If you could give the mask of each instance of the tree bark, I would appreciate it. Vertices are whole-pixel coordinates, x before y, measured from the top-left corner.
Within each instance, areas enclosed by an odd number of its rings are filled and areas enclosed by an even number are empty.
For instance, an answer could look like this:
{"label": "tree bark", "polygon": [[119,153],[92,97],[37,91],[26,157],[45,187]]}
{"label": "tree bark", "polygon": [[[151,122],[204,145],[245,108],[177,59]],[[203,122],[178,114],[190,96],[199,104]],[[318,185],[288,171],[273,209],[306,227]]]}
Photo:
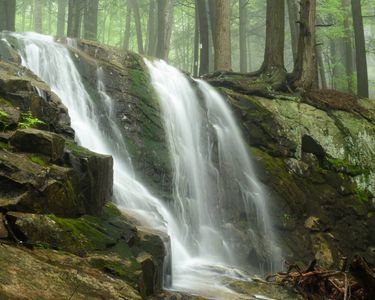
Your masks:
{"label": "tree bark", "polygon": [[84,38],[90,40],[97,40],[98,28],[98,16],[99,0],[86,0],[85,6],[84,17]]}
{"label": "tree bark", "polygon": [[165,40],[164,47],[165,47],[164,51],[165,55],[165,59],[168,60],[169,53],[170,47],[170,43],[171,39],[173,22],[174,14],[174,4],[175,0],[169,0],[167,1],[166,14],[166,24],[165,29],[166,31],[165,36]]}
{"label": "tree bark", "polygon": [[327,81],[326,77],[324,64],[323,57],[322,53],[321,46],[316,46],[316,55],[318,68],[320,80],[321,85],[322,89],[327,89]]}
{"label": "tree bark", "polygon": [[0,31],[5,30],[11,31],[15,31],[15,25],[16,5],[16,1],[14,0],[3,0],[0,4]]}
{"label": "tree bark", "polygon": [[156,57],[160,58],[161,59],[165,59],[165,54],[164,50],[165,48],[166,20],[166,11],[167,1],[169,0],[159,0],[158,3],[158,15],[157,13],[158,19],[158,37],[156,53]]}
{"label": "tree bark", "polygon": [[157,24],[155,16],[156,14],[156,4],[155,0],[150,0],[149,7],[148,30],[147,28],[148,36],[146,45],[146,51],[147,55],[154,56],[155,56],[157,39]]}
{"label": "tree bark", "polygon": [[199,30],[199,15],[197,1],[200,1],[198,0],[197,0],[195,6],[195,25],[194,42],[194,46],[193,65],[193,76],[197,77],[198,76],[199,64],[199,47],[200,43]]}
{"label": "tree bark", "polygon": [[129,50],[130,35],[131,25],[131,20],[132,10],[130,5],[128,2],[127,7],[127,12],[125,24],[124,36],[123,47],[125,50]]}
{"label": "tree bark", "polygon": [[66,0],[58,0],[58,14],[57,19],[57,36],[61,37],[65,35],[65,26],[66,8]]}
{"label": "tree bark", "polygon": [[69,0],[68,11],[68,21],[67,32],[67,36],[71,38],[80,38],[81,24],[82,14],[83,2],[80,0]]}
{"label": "tree bark", "polygon": [[140,54],[144,54],[143,41],[142,33],[142,29],[140,15],[138,1],[136,0],[128,0],[131,6],[134,13],[134,17],[136,30],[137,38],[138,51]]}
{"label": "tree bark", "polygon": [[285,25],[285,2],[278,0],[267,0],[266,32],[266,43],[265,48],[264,61],[261,69],[263,72],[272,74],[280,71],[285,72],[284,61],[284,45],[285,39],[284,35]]}
{"label": "tree bark", "polygon": [[215,41],[216,35],[215,31],[216,29],[216,0],[207,0],[208,2],[209,14],[211,33],[214,46],[215,45]]}
{"label": "tree bark", "polygon": [[171,33],[173,17],[173,10],[174,0],[158,0],[158,37],[156,53],[156,57],[167,60],[168,56]]}
{"label": "tree bark", "polygon": [[239,17],[240,21],[239,26],[239,33],[240,55],[240,72],[242,73],[246,73],[247,71],[248,59],[247,38],[248,15],[247,10],[247,0],[239,0]]}
{"label": "tree bark", "polygon": [[362,16],[361,1],[359,0],[351,0],[352,7],[352,11],[354,30],[355,35],[356,57],[357,81],[357,95],[361,97],[368,98],[369,96],[368,76],[367,63],[366,51],[364,31]]}
{"label": "tree bark", "polygon": [[42,11],[43,5],[42,0],[35,0],[34,11],[34,31],[40,33],[44,32],[43,31],[43,20]]}
{"label": "tree bark", "polygon": [[353,56],[352,43],[351,32],[351,28],[349,19],[350,13],[350,4],[349,0],[342,0],[342,4],[344,12],[344,21],[343,26],[344,24],[345,35],[343,39],[344,53],[344,62],[349,92],[354,92],[353,74],[354,74]]}
{"label": "tree bark", "polygon": [[216,0],[216,13],[215,36],[214,42],[215,44],[215,49],[214,58],[215,70],[222,70],[227,71],[231,70],[231,44],[230,21],[230,1],[224,0]]}
{"label": "tree bark", "polygon": [[301,16],[300,21],[299,36],[297,57],[293,72],[294,82],[294,87],[301,89],[305,92],[309,92],[313,83],[315,74],[316,67],[315,58],[315,34],[316,12],[316,0],[301,0]]}
{"label": "tree bark", "polygon": [[199,24],[200,47],[200,58],[199,75],[201,75],[205,74],[209,72],[209,38],[208,17],[206,3],[205,1],[200,0],[196,0],[196,6],[198,10]]}
{"label": "tree bark", "polygon": [[299,9],[298,4],[296,0],[287,0],[289,22],[291,34],[292,52],[294,61],[295,61],[297,56],[298,42],[299,30],[298,26],[299,14]]}

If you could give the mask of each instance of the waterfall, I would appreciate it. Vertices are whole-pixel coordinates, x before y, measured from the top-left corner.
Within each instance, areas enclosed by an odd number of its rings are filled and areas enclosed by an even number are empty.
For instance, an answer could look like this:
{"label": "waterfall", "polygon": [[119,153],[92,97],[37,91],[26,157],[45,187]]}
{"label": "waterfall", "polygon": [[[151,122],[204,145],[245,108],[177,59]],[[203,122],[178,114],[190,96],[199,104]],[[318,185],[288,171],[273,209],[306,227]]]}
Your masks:
{"label": "waterfall", "polygon": [[243,140],[241,133],[225,100],[215,89],[205,82],[200,80],[194,81],[163,61],[152,61],[145,60],[151,75],[151,80],[159,98],[172,161],[174,168],[174,214],[185,224],[183,228],[184,238],[183,242],[191,253],[196,256],[215,263],[234,264],[239,263],[234,255],[236,251],[235,247],[231,246],[231,238],[234,233],[232,221],[240,219],[239,211],[245,211],[248,225],[249,238],[258,249],[267,250],[271,258],[268,262],[270,266],[279,267],[281,260],[280,250],[275,245],[271,221],[267,209],[267,203],[268,199],[266,189],[257,178],[249,156],[247,146]]}
{"label": "waterfall", "polygon": [[235,293],[225,286],[225,281],[229,278],[238,278],[242,279],[246,276],[235,268],[238,263],[233,237],[234,231],[233,218],[237,210],[243,210],[249,225],[248,234],[253,237],[254,243],[265,242],[263,246],[269,248],[276,262],[279,258],[279,254],[271,242],[273,238],[270,222],[267,212],[267,196],[263,187],[256,178],[253,168],[239,130],[225,101],[212,87],[201,81],[193,81],[174,68],[161,61],[146,62],[150,72],[153,86],[159,97],[171,159],[174,170],[174,181],[173,206],[169,207],[151,193],[137,177],[132,166],[132,161],[126,148],[126,141],[115,121],[113,110],[113,101],[107,93],[103,79],[103,70],[98,66],[96,74],[97,83],[96,90],[97,102],[88,92],[69,52],[65,46],[55,42],[53,38],[33,33],[13,34],[19,41],[23,65],[31,70],[50,86],[68,109],[77,142],[81,145],[93,151],[114,156],[114,200],[119,207],[140,216],[145,225],[168,233],[171,240],[173,285],[172,289],[185,291],[218,299],[237,299]]}

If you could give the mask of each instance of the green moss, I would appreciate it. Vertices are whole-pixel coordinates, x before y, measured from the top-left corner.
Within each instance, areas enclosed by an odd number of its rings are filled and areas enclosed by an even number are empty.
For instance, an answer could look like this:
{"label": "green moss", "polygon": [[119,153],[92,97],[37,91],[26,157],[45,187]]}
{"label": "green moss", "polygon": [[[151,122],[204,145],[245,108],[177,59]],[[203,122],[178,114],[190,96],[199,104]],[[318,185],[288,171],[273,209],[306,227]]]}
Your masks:
{"label": "green moss", "polygon": [[43,159],[36,155],[31,155],[30,158],[31,161],[41,166],[47,166],[47,161],[46,163]]}
{"label": "green moss", "polygon": [[13,106],[12,103],[6,100],[0,96],[0,105],[7,106]]}
{"label": "green moss", "polygon": [[358,187],[354,182],[353,184],[352,191],[355,196],[359,201],[363,202],[367,202],[374,196],[367,190],[363,190]]}
{"label": "green moss", "polygon": [[367,215],[368,219],[370,219],[375,218],[375,212],[369,212]]}
{"label": "green moss", "polygon": [[137,287],[139,279],[136,272],[141,270],[140,264],[136,260],[130,261],[118,260],[107,258],[94,258],[90,260],[90,264],[94,267],[107,273],[113,276],[118,277],[132,284],[133,287]]}
{"label": "green moss", "polygon": [[360,166],[351,164],[350,162],[338,159],[328,158],[327,160],[329,164],[331,169],[338,172],[342,172],[348,174],[352,176],[355,176],[363,174],[367,174],[370,172],[369,171],[362,168]]}
{"label": "green moss", "polygon": [[0,142],[0,150],[11,150],[12,147],[7,143],[3,142]]}
{"label": "green moss", "polygon": [[61,218],[51,215],[50,218],[58,224],[62,228],[63,232],[61,235],[62,240],[60,247],[64,250],[75,253],[80,252],[86,252],[91,251],[102,250],[106,249],[108,245],[115,243],[114,239],[109,236],[100,228],[100,224],[99,220],[94,217],[85,216],[77,219]]}
{"label": "green moss", "polygon": [[66,141],[65,145],[67,149],[71,150],[75,156],[82,157],[92,156],[92,152],[89,150],[76,144],[75,142],[70,140],[66,140]]}

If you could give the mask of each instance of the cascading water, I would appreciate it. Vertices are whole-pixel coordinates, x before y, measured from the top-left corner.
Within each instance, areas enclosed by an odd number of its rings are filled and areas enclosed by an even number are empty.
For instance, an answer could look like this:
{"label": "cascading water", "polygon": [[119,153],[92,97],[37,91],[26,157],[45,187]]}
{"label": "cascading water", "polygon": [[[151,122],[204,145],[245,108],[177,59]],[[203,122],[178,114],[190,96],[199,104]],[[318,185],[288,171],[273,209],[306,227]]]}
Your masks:
{"label": "cascading water", "polygon": [[[249,226],[248,230],[251,242],[259,244],[255,246],[269,251],[269,267],[279,267],[281,260],[280,250],[274,245],[274,238],[271,224],[267,210],[267,196],[264,188],[255,175],[248,151],[230,110],[222,96],[208,84],[202,81],[192,81],[176,69],[161,61],[145,61],[151,75],[152,83],[159,97],[172,160],[174,167],[174,211],[185,224],[183,242],[190,253],[207,263],[226,264],[237,264],[234,256],[235,248],[230,246],[233,233],[233,208],[244,208]],[[200,102],[199,95],[205,100]]]}
{"label": "cascading water", "polygon": [[[260,235],[268,235],[268,240],[273,240],[267,215],[264,191],[254,175],[252,167],[239,131],[230,112],[223,99],[213,88],[201,81],[191,82],[181,73],[163,62],[146,62],[150,71],[152,82],[160,100],[171,157],[174,168],[174,207],[167,208],[160,200],[153,196],[137,178],[133,170],[130,157],[126,149],[126,143],[120,129],[114,120],[112,99],[107,95],[103,79],[103,70],[99,67],[97,71],[97,95],[100,101],[94,101],[85,88],[81,77],[67,48],[63,45],[54,42],[52,37],[31,33],[13,34],[22,46],[20,51],[24,65],[46,82],[68,108],[72,126],[76,133],[76,139],[83,146],[97,152],[112,155],[114,160],[114,197],[119,207],[131,210],[142,219],[147,226],[167,232],[171,238],[173,279],[173,289],[186,291],[219,299],[239,299],[238,295],[224,285],[225,278],[243,278],[243,273],[229,266],[237,263],[231,243],[232,226],[228,212],[233,204],[243,206],[247,213],[248,218],[252,218],[255,207],[258,227],[252,230]],[[200,102],[193,85],[203,97],[204,101]],[[278,259],[279,253],[272,251],[273,256]]]}

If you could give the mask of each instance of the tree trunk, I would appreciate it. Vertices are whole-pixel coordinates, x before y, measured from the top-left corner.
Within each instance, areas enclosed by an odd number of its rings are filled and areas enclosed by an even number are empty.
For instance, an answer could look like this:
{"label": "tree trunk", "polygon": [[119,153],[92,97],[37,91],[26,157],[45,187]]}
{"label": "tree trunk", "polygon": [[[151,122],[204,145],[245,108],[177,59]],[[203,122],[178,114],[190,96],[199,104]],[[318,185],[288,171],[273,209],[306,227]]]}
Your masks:
{"label": "tree trunk", "polygon": [[301,89],[305,92],[309,92],[313,83],[316,68],[315,59],[315,34],[316,12],[316,0],[301,0],[301,16],[300,21],[299,36],[297,58],[295,64],[293,73],[294,81],[294,87]]}
{"label": "tree trunk", "polygon": [[124,36],[123,48],[126,50],[129,50],[130,35],[131,27],[131,20],[132,10],[130,5],[128,2],[127,7],[127,12],[125,25]]}
{"label": "tree trunk", "polygon": [[42,13],[43,5],[42,0],[35,0],[34,11],[34,31],[40,33],[44,32],[43,31],[43,20]]}
{"label": "tree trunk", "polygon": [[166,31],[165,36],[165,40],[164,47],[165,47],[164,51],[165,55],[165,59],[168,60],[168,58],[170,47],[170,43],[172,31],[173,22],[174,14],[174,4],[175,0],[169,0],[167,1],[166,14],[166,24],[165,29]]}
{"label": "tree trunk", "polygon": [[211,32],[213,43],[215,46],[215,41],[216,35],[215,31],[216,29],[216,0],[208,0],[209,15]]}
{"label": "tree trunk", "polygon": [[319,74],[321,85],[322,89],[327,89],[327,81],[326,77],[324,64],[322,52],[321,48],[322,46],[318,45],[320,46],[316,46],[316,52],[317,62]]}
{"label": "tree trunk", "polygon": [[156,57],[166,60],[168,56],[170,41],[172,25],[173,15],[173,10],[174,0],[158,0],[158,37],[156,53]]}
{"label": "tree trunk", "polygon": [[194,46],[193,65],[193,76],[197,77],[198,76],[199,62],[199,47],[200,43],[199,32],[199,15],[197,2],[196,0],[195,9],[195,27],[194,42]]}
{"label": "tree trunk", "polygon": [[248,21],[247,4],[247,0],[240,0],[239,3],[239,17],[240,21],[239,26],[239,33],[240,55],[240,72],[245,73],[247,72],[248,57],[247,40],[247,31]]}
{"label": "tree trunk", "polygon": [[16,1],[14,0],[3,0],[0,4],[0,31],[5,30],[11,31],[15,31],[15,25],[16,5]]}
{"label": "tree trunk", "polygon": [[345,37],[343,38],[344,50],[344,61],[348,86],[348,91],[350,92],[354,92],[353,73],[354,75],[353,55],[352,44],[351,31],[351,27],[349,19],[350,13],[350,4],[349,0],[342,0],[342,4],[344,11],[344,23]]}
{"label": "tree trunk", "polygon": [[351,0],[352,7],[352,11],[354,30],[355,35],[356,57],[357,79],[357,95],[361,97],[368,98],[369,96],[368,75],[367,64],[366,51],[364,31],[363,25],[361,4],[361,0]]}
{"label": "tree trunk", "polygon": [[231,70],[231,49],[230,14],[230,1],[224,0],[216,0],[216,13],[215,36],[214,42],[215,44],[215,49],[214,58],[215,70]]}
{"label": "tree trunk", "polygon": [[83,2],[79,0],[69,0],[68,13],[68,21],[67,32],[67,36],[71,38],[80,38],[81,24],[82,10],[83,6]]}
{"label": "tree trunk", "polygon": [[154,56],[155,56],[157,38],[157,25],[155,16],[156,14],[156,4],[155,0],[150,0],[149,7],[148,30],[147,28],[148,36],[146,46],[146,51],[147,55]]}
{"label": "tree trunk", "polygon": [[293,60],[295,61],[297,56],[298,42],[299,30],[298,26],[299,14],[299,9],[298,4],[296,0],[287,0],[288,12],[290,29],[291,33],[291,38],[292,48]]}
{"label": "tree trunk", "polygon": [[99,0],[86,0],[84,15],[84,38],[90,40],[97,40],[98,28],[98,12]]}
{"label": "tree trunk", "polygon": [[199,75],[201,75],[205,74],[209,72],[209,36],[208,19],[206,3],[205,1],[197,0],[196,1],[196,6],[198,11],[199,21],[199,25],[200,47],[200,60]]}
{"label": "tree trunk", "polygon": [[57,36],[61,37],[65,35],[65,27],[66,9],[66,0],[58,0],[58,7],[57,26]]}
{"label": "tree trunk", "polygon": [[165,55],[164,51],[165,47],[165,40],[166,28],[165,30],[166,24],[166,9],[167,1],[169,0],[159,0],[158,3],[158,14],[157,12],[158,20],[158,37],[156,53],[156,57],[157,57],[161,59],[165,59]]}
{"label": "tree trunk", "polygon": [[285,37],[284,39],[285,21],[284,19],[285,15],[285,2],[278,0],[267,0],[266,32],[266,43],[265,48],[264,61],[261,70],[266,73],[271,74],[277,73],[281,70],[285,74],[284,59],[284,47]]}
{"label": "tree trunk", "polygon": [[131,2],[129,2],[131,6],[134,13],[134,17],[136,30],[137,37],[138,51],[140,54],[144,54],[143,44],[142,29],[140,15],[138,1],[136,0],[128,0]]}

